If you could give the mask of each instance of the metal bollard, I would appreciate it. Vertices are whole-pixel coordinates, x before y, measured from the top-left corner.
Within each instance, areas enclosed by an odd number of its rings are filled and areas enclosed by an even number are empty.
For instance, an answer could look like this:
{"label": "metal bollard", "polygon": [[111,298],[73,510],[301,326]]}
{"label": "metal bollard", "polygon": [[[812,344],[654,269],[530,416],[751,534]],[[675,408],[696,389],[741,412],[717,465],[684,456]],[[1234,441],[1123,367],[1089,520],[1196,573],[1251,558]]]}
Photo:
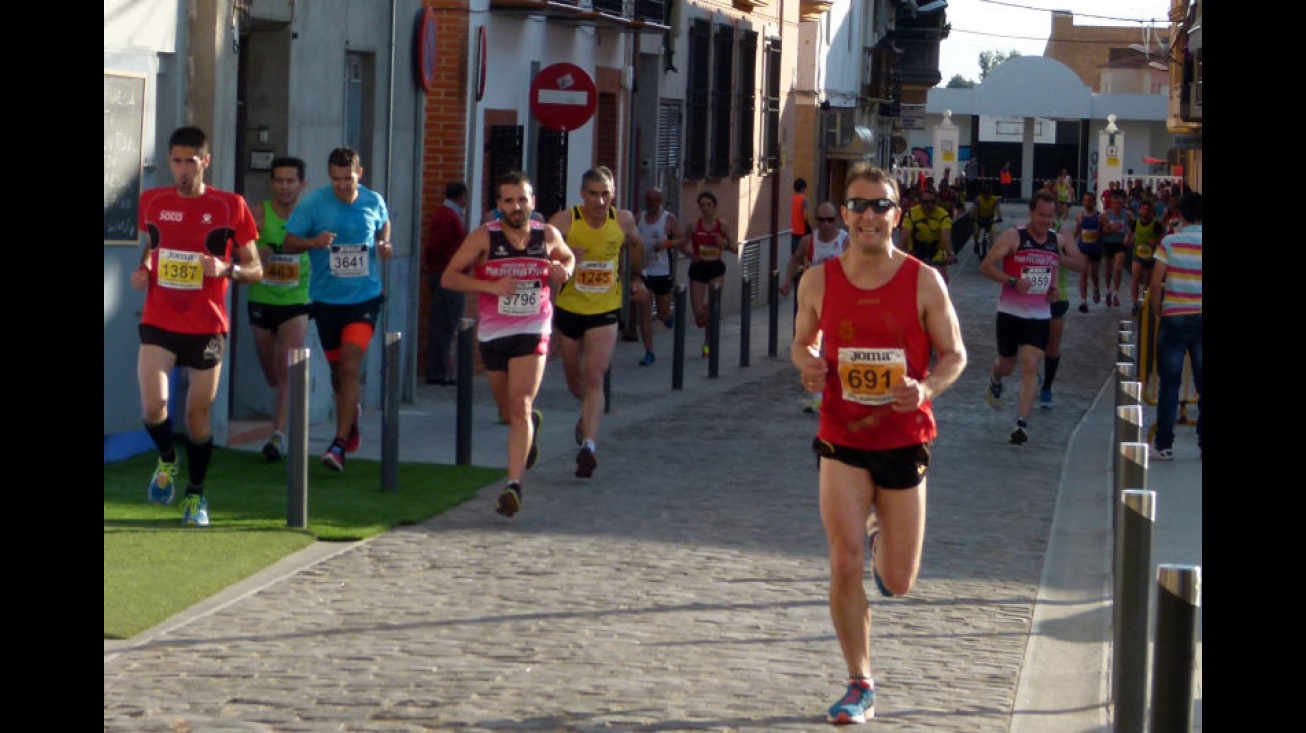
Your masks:
{"label": "metal bollard", "polygon": [[1135,335],[1133,331],[1122,330],[1117,332],[1117,344],[1135,344],[1134,337]]}
{"label": "metal bollard", "polygon": [[1119,469],[1115,475],[1113,501],[1119,501],[1121,492],[1127,489],[1146,489],[1146,477],[1148,466],[1148,444],[1144,442],[1119,442],[1117,446],[1117,452],[1120,456]]}
{"label": "metal bollard", "polygon": [[1155,533],[1155,492],[1131,489],[1122,492],[1116,505],[1115,559],[1113,617],[1114,640],[1113,647],[1112,699],[1114,703],[1114,733],[1143,733],[1147,708],[1150,601],[1150,583]]}
{"label": "metal bollard", "polygon": [[1126,320],[1122,320],[1118,321],[1118,331],[1130,331],[1134,330],[1135,322],[1131,319]]}
{"label": "metal bollard", "polygon": [[1137,365],[1136,346],[1132,344],[1118,344],[1117,349],[1117,363],[1124,362],[1131,364],[1137,370]]}
{"label": "metal bollard", "polygon": [[742,278],[741,283],[742,288],[740,314],[741,321],[739,366],[744,367],[749,366],[750,354],[751,308],[751,285],[749,277],[746,273]]}
{"label": "metal bollard", "polygon": [[713,284],[710,289],[709,298],[709,315],[708,319],[709,325],[708,343],[709,347],[708,370],[708,377],[714,379],[718,377],[719,373],[720,341],[721,311],[721,284]]}
{"label": "metal bollard", "polygon": [[1164,564],[1157,567],[1156,578],[1155,640],[1153,649],[1150,732],[1155,733],[1187,733],[1192,730],[1197,638],[1197,617],[1201,602],[1201,567]]}
{"label": "metal bollard", "polygon": [[1117,384],[1123,381],[1127,381],[1136,380],[1137,376],[1137,372],[1136,365],[1132,363],[1123,361],[1119,361],[1115,363],[1114,375]]}
{"label": "metal bollard", "polygon": [[[1143,418],[1143,410],[1141,405],[1136,402],[1132,404],[1122,405],[1116,408],[1116,417],[1114,429],[1113,445],[1120,445],[1128,443],[1142,443],[1146,445],[1144,441]],[[1116,449],[1113,453],[1112,476],[1117,477],[1121,475],[1124,452]],[[1126,488],[1117,482],[1116,487]],[[1136,489],[1141,486],[1129,486]],[[1133,382],[1128,384],[1139,384]]]}
{"label": "metal bollard", "polygon": [[1116,385],[1115,400],[1114,404],[1116,408],[1132,405],[1142,405],[1142,386],[1141,382],[1130,380],[1118,381]]}
{"label": "metal bollard", "polygon": [[768,288],[769,320],[768,339],[768,356],[775,357],[778,353],[779,291],[779,283],[780,277],[779,270],[774,268],[770,272]]}
{"label": "metal bollard", "polygon": [[398,487],[399,419],[402,332],[386,332],[385,337],[385,349],[383,355],[385,379],[382,388],[383,423],[382,428],[381,475],[382,491],[396,491]]}
{"label": "metal bollard", "polygon": [[672,390],[683,390],[684,376],[685,344],[686,324],[688,318],[686,301],[687,299],[685,285],[677,284],[674,293],[675,311],[677,315],[674,325],[673,336]]}
{"label": "metal bollard", "polygon": [[473,353],[475,346],[475,319],[462,318],[459,325],[457,358],[457,383],[455,460],[457,465],[464,466],[471,464],[472,446],[472,412],[474,368]]}
{"label": "metal bollard", "polygon": [[307,348],[291,349],[287,355],[289,394],[287,476],[287,526],[291,528],[306,528],[308,515],[308,438],[309,416],[308,393],[310,353]]}

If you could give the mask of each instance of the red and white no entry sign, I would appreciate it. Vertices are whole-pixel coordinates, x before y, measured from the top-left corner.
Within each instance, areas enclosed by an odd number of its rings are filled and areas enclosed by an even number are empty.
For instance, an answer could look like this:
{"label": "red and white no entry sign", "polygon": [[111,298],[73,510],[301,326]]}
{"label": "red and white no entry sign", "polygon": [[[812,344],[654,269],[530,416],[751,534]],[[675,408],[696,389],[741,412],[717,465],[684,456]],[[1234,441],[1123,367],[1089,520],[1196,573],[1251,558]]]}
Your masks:
{"label": "red and white no entry sign", "polygon": [[591,76],[581,67],[568,63],[555,63],[541,70],[532,80],[530,88],[530,108],[532,113],[543,126],[556,131],[572,131],[587,123],[594,114],[597,106],[597,88]]}

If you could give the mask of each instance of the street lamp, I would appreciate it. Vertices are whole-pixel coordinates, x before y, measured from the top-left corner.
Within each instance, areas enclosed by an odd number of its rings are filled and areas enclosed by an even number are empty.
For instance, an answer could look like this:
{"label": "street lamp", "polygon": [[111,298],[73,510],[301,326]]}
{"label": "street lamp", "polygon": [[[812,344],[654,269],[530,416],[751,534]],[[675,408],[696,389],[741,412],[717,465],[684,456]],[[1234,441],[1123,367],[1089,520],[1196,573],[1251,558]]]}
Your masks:
{"label": "street lamp", "polygon": [[1108,123],[1104,130],[1108,133],[1109,139],[1108,144],[1112,146],[1116,145],[1115,140],[1116,134],[1120,131],[1116,124],[1117,115],[1108,113],[1107,118]]}

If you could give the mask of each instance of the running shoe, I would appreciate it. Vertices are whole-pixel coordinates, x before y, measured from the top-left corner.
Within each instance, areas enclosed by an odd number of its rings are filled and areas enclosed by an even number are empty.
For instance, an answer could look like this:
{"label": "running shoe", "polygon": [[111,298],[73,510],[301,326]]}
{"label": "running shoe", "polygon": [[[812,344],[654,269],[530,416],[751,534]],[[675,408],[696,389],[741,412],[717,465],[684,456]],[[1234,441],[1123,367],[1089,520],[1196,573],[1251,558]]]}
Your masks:
{"label": "running shoe", "polygon": [[210,523],[206,497],[198,494],[187,494],[182,501],[184,512],[182,523],[184,525],[209,526]]}
{"label": "running shoe", "polygon": [[674,315],[665,320],[664,323],[665,327],[669,330],[674,329],[675,319]]}
{"label": "running shoe", "polygon": [[533,409],[531,413],[531,421],[533,426],[532,437],[525,465],[527,469],[534,467],[537,462],[539,454],[538,445],[539,432],[542,421],[542,413],[537,409]]}
{"label": "running shoe", "polygon": [[1095,304],[1100,302],[1101,298],[1100,290],[1095,286],[1094,291],[1093,297],[1093,301]]}
{"label": "running shoe", "polygon": [[1153,445],[1149,452],[1149,456],[1152,460],[1159,461],[1172,461],[1174,458],[1172,448],[1158,448]]}
{"label": "running shoe", "polygon": [[646,350],[646,351],[643,357],[638,363],[639,366],[648,366],[652,365],[655,361],[655,356],[653,352]]}
{"label": "running shoe", "polygon": [[361,435],[359,427],[359,423],[361,418],[361,403],[356,407],[356,413],[346,442],[344,448],[347,453],[353,453],[357,451],[361,444]]}
{"label": "running shoe", "polygon": [[179,469],[175,460],[171,462],[165,462],[160,458],[157,463],[155,471],[148,489],[148,502],[163,505],[170,505],[174,498],[175,492],[174,481]]}
{"label": "running shoe", "polygon": [[706,358],[710,356],[710,345],[704,344],[702,348],[701,355],[702,358]]}
{"label": "running shoe", "polygon": [[991,408],[999,411],[1002,407],[1003,384],[999,381],[994,381],[991,379],[990,384],[985,394],[986,400]]}
{"label": "running shoe", "polygon": [[867,522],[869,557],[870,566],[873,580],[877,590],[881,596],[888,598],[894,597],[894,595],[884,584],[878,573],[875,563],[876,543],[879,533],[877,516],[873,512]]}
{"label": "running shoe", "polygon": [[338,472],[343,472],[345,467],[346,453],[344,444],[337,438],[332,443],[322,457],[322,463],[328,468]]}
{"label": "running shoe", "polygon": [[1088,313],[1089,309],[1086,301],[1080,303],[1078,308],[1079,312],[1084,313]]}
{"label": "running shoe", "polygon": [[813,399],[803,407],[803,412],[807,414],[819,414],[822,402],[822,393],[817,393]]}
{"label": "running shoe", "polygon": [[283,451],[282,452],[283,436],[278,432],[274,432],[262,448],[262,453],[268,462],[278,462],[282,459]]}
{"label": "running shoe", "polygon": [[834,724],[861,724],[874,717],[874,689],[868,680],[851,680],[844,695],[828,709],[827,721]]}
{"label": "running shoe", "polygon": [[1054,399],[1051,390],[1045,388],[1040,391],[1039,400],[1039,406],[1043,409],[1052,409],[1054,405]]}
{"label": "running shoe", "polygon": [[1015,429],[1010,433],[1009,442],[1014,445],[1022,445],[1028,442],[1029,438],[1027,431],[1027,426],[1024,420],[1018,420]]}
{"label": "running shoe", "polygon": [[588,478],[592,477],[593,472],[597,465],[597,461],[593,450],[587,446],[583,446],[577,454],[576,463],[577,466],[575,474],[577,477]]}
{"label": "running shoe", "polygon": [[515,483],[509,483],[499,495],[496,510],[497,513],[508,517],[512,517],[519,511],[521,503],[520,492],[520,486]]}

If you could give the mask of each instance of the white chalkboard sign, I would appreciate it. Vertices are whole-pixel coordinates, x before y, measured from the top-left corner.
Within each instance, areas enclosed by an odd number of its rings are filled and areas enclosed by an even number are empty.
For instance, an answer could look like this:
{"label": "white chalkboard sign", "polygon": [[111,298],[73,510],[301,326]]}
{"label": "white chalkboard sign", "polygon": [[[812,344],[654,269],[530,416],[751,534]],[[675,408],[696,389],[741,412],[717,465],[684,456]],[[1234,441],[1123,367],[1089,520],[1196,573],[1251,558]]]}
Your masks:
{"label": "white chalkboard sign", "polygon": [[136,244],[139,240],[137,223],[142,174],[142,147],[146,80],[144,76],[104,71],[104,244]]}

